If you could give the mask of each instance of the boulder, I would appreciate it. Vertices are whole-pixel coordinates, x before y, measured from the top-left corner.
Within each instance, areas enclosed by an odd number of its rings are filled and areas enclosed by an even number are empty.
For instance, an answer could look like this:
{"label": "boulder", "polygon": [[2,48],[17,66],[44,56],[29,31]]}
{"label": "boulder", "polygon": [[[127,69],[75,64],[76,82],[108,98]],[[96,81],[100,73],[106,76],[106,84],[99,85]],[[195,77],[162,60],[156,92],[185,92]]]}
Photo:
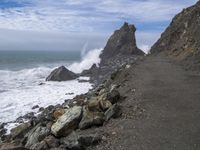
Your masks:
{"label": "boulder", "polygon": [[35,145],[35,144],[40,142],[41,141],[47,136],[50,134],[50,130],[46,127],[41,126],[41,124],[39,124],[35,127],[28,133],[26,133],[28,134],[24,137],[28,139],[27,140],[25,147],[29,149],[30,149],[31,146]]}
{"label": "boulder", "polygon": [[52,134],[54,134],[54,135],[59,137],[60,136],[66,136],[72,132],[73,130],[77,128],[82,115],[82,107],[79,106],[75,106],[71,108],[67,110],[66,110],[65,114],[64,114],[52,125],[51,130]]}
{"label": "boulder", "polygon": [[12,139],[14,139],[18,137],[22,136],[30,129],[31,125],[30,123],[24,123],[22,124],[21,124],[18,126],[12,129],[11,130],[11,135]]}
{"label": "boulder", "polygon": [[101,112],[93,112],[89,111],[85,106],[83,110],[83,115],[81,120],[79,124],[79,128],[81,129],[85,129],[89,128],[93,126],[99,126],[103,125],[104,121],[104,114]]}
{"label": "boulder", "polygon": [[111,118],[116,118],[120,116],[122,112],[121,113],[121,109],[119,105],[115,104],[109,108],[105,113],[105,121],[107,121]]}
{"label": "boulder", "polygon": [[60,67],[52,71],[50,75],[46,78],[46,81],[65,81],[72,80],[77,78],[77,75],[74,73],[70,71],[66,68],[63,66]]}

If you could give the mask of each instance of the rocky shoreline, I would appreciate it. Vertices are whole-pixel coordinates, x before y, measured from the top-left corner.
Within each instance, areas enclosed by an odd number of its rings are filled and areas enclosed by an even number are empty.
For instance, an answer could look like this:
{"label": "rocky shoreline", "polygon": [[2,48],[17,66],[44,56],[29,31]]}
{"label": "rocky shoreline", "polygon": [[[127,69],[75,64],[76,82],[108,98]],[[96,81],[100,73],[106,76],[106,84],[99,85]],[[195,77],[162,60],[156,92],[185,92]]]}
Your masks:
{"label": "rocky shoreline", "polygon": [[[31,109],[39,109],[39,113],[36,117],[34,113],[30,113],[16,119],[15,123],[19,123],[19,125],[11,130],[11,134],[6,135],[5,124],[3,123],[0,127],[0,133],[1,140],[0,144],[1,148],[6,150],[27,149],[37,150],[56,149],[83,150],[90,146],[95,145],[106,139],[106,134],[95,130],[107,123],[110,119],[120,117],[122,113],[122,109],[120,103],[124,98],[117,89],[122,85],[120,84],[115,84],[114,81],[116,76],[123,70],[127,69],[139,59],[143,57],[143,52],[137,48],[135,40],[135,33],[136,29],[133,25],[129,25],[126,23],[119,29],[113,33],[101,55],[101,62],[98,67],[94,65],[88,70],[84,70],[81,74],[77,75],[62,66],[56,69],[48,76],[46,80],[61,81],[71,80],[80,76],[89,76],[94,86],[94,88],[85,94],[79,95],[70,100],[67,100],[62,104],[54,106],[49,106],[46,108],[40,108],[36,105]],[[115,55],[112,54],[114,50]]]}

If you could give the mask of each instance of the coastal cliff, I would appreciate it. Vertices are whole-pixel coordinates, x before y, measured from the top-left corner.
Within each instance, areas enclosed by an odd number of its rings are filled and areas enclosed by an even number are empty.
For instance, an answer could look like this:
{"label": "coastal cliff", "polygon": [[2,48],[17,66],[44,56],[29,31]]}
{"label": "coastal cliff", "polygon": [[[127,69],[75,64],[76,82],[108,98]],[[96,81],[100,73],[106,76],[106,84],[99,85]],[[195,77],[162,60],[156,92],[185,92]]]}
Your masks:
{"label": "coastal cliff", "polygon": [[200,14],[200,1],[198,1],[195,5],[185,9],[174,17],[171,23],[167,29],[163,32],[160,39],[153,45],[151,49],[151,53],[155,53],[154,54],[162,52],[173,58],[186,64],[190,67],[200,66]]}

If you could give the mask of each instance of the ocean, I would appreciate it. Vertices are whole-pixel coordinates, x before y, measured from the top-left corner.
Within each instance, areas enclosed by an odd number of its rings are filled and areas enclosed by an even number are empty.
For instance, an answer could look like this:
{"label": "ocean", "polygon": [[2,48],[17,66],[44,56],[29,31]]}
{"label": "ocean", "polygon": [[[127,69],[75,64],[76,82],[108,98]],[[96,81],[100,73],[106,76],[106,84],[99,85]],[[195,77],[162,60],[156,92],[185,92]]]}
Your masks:
{"label": "ocean", "polygon": [[[84,69],[89,69],[92,64],[100,62],[99,55],[101,53],[101,49],[96,49],[84,54],[77,51],[72,52],[66,51],[0,51],[0,122],[12,122],[17,118],[30,112],[35,112],[36,114],[38,110],[32,110],[32,106],[38,105],[41,107],[46,107],[50,105],[54,105],[65,102],[64,100],[72,98],[78,94],[86,93],[92,86],[89,82],[79,83],[77,79],[69,81],[63,82],[46,82],[45,79],[50,73],[54,69],[62,65],[66,66],[69,69],[77,73],[81,72]],[[75,93],[72,95],[68,95],[65,93]],[[41,85],[40,83],[45,83]],[[88,77],[81,77],[84,78]]]}

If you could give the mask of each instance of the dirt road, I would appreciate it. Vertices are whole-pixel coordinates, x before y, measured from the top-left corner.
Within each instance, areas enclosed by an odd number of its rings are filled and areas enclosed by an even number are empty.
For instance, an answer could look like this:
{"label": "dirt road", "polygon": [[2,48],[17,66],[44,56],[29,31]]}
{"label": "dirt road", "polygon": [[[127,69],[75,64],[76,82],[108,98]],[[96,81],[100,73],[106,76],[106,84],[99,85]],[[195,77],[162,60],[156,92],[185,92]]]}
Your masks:
{"label": "dirt road", "polygon": [[121,84],[120,90],[122,95],[127,97],[121,104],[123,107],[123,116],[119,119],[112,120],[104,127],[104,131],[108,132],[108,141],[94,148],[99,149],[128,150],[200,150],[200,76],[189,71],[186,71],[172,61],[164,57],[158,56],[149,56],[142,61],[123,72],[122,74],[117,77],[116,82]]}

